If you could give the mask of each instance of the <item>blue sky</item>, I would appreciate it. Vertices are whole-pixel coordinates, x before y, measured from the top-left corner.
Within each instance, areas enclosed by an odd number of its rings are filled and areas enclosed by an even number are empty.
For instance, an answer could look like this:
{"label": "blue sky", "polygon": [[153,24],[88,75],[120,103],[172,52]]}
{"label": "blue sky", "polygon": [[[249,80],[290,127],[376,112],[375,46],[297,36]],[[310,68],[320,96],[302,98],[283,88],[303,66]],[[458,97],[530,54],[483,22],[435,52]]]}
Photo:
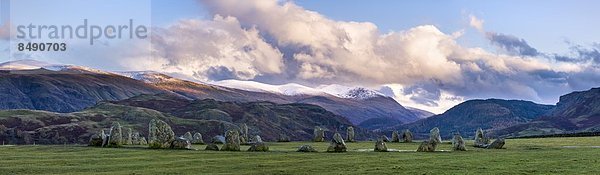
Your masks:
{"label": "blue sky", "polygon": [[[63,52],[2,52],[1,61],[26,58],[59,63],[82,65],[105,70],[152,70],[204,82],[211,82],[229,79],[246,80],[270,84],[296,83],[313,87],[332,84],[369,87],[384,92],[404,105],[421,108],[439,113],[465,100],[479,98],[521,99],[550,104],[557,102],[560,95],[577,90],[582,90],[600,86],[600,22],[599,1],[586,0],[574,1],[474,1],[460,0],[438,1],[407,1],[385,0],[376,1],[340,0],[317,1],[313,0],[176,0],[94,0],[88,1],[66,0],[47,1],[41,0],[11,0],[10,25],[43,24],[64,24],[79,25],[84,18],[97,25],[124,24],[131,18],[142,24],[152,26],[152,38],[145,40],[99,40],[99,44],[91,46],[83,40],[64,40],[51,42],[68,42],[70,50]],[[0,37],[6,39],[6,8],[1,8],[3,14]],[[0,40],[0,47],[13,47],[4,40]],[[9,40],[14,44],[23,40]],[[9,0],[1,0],[5,6]]]}

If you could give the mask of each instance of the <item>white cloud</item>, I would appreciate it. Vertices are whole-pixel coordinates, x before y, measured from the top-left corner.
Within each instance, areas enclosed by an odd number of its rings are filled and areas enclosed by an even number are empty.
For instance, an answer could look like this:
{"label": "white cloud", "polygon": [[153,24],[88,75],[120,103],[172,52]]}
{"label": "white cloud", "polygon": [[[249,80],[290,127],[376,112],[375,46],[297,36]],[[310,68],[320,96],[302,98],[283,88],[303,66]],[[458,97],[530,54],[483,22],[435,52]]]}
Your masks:
{"label": "white cloud", "polygon": [[483,28],[484,20],[482,19],[480,19],[473,15],[470,15],[469,17],[470,21],[469,23],[471,27],[475,28],[476,29],[481,32],[484,32],[484,26]]}

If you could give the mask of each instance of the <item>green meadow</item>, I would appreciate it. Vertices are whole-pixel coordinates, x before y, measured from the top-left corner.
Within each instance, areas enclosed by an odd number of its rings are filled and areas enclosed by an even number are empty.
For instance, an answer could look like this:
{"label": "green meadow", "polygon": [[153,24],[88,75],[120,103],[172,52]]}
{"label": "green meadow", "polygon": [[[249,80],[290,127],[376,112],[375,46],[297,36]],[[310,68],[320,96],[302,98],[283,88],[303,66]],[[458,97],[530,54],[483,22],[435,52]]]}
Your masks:
{"label": "green meadow", "polygon": [[[374,142],[347,143],[349,152],[343,153],[324,153],[329,143],[325,142],[318,143],[310,142],[269,143],[270,152],[245,152],[204,151],[205,145],[193,145],[197,150],[154,150],[141,147],[107,148],[99,148],[76,145],[8,145],[0,146],[0,174],[600,174],[600,137],[571,137],[563,138],[507,139],[505,149],[493,150],[479,149],[471,147],[472,141],[467,142],[469,151],[463,152],[452,152],[450,143],[444,143],[438,146],[438,151],[433,153],[415,152],[420,143],[387,143],[388,149],[395,149],[395,152],[373,152]],[[319,152],[315,153],[305,153],[295,152],[297,147],[305,144],[313,145]],[[248,145],[241,148],[246,151]]]}

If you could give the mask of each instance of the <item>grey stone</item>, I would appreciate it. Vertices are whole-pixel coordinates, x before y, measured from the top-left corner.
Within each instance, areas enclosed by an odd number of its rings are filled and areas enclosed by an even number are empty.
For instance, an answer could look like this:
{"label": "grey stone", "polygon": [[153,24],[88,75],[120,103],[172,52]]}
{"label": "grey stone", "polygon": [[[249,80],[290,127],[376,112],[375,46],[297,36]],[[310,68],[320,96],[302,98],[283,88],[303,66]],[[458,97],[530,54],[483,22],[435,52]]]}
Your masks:
{"label": "grey stone", "polygon": [[205,150],[219,151],[219,148],[216,144],[210,143],[205,147]]}
{"label": "grey stone", "polygon": [[317,126],[316,128],[315,126],[314,132],[314,136],[313,141],[316,142],[323,142],[325,141],[325,137],[324,130],[321,128]]}
{"label": "grey stone", "polygon": [[346,145],[342,137],[339,133],[335,133],[329,147],[328,146],[327,152],[346,152],[346,149],[347,151]]}
{"label": "grey stone", "polygon": [[123,144],[122,130],[121,125],[117,122],[113,122],[112,126],[110,130],[110,136],[108,140],[109,140],[108,147],[121,147]]}
{"label": "grey stone", "polygon": [[252,140],[251,142],[254,143],[258,143],[263,142],[260,136],[259,135],[255,135]]}
{"label": "grey stone", "polygon": [[505,144],[505,140],[503,138],[499,138],[497,139],[493,142],[491,144],[487,145],[486,149],[502,149],[502,148]]}
{"label": "grey stone", "polygon": [[411,131],[410,133],[410,130],[406,129],[403,133],[403,142],[407,143],[411,143],[413,139],[413,135]]}
{"label": "grey stone", "polygon": [[400,140],[398,131],[393,131],[392,134],[392,138],[391,142],[400,142]]}
{"label": "grey stone", "polygon": [[134,132],[132,136],[132,144],[135,145],[140,145],[140,136],[139,132]]}
{"label": "grey stone", "polygon": [[225,143],[221,149],[221,151],[240,151],[240,143],[239,134],[237,130],[230,130],[226,132],[225,139]]}
{"label": "grey stone", "polygon": [[147,145],[148,144],[146,138],[145,137],[141,137],[139,143],[141,145]]}
{"label": "grey stone", "polygon": [[302,147],[301,145],[297,151],[298,152],[317,152],[316,148],[315,150],[311,145],[302,145]]}
{"label": "grey stone", "polygon": [[215,136],[213,137],[211,142],[217,144],[224,144],[225,142],[225,137],[220,135]]}
{"label": "grey stone", "polygon": [[486,148],[490,141],[489,139],[485,137],[484,132],[481,128],[478,128],[478,129],[475,134],[474,143],[473,147]]}
{"label": "grey stone", "polygon": [[204,144],[204,142],[201,134],[200,133],[196,133],[193,135],[192,144]]}
{"label": "grey stone", "polygon": [[374,151],[379,152],[387,152],[388,150],[385,142],[381,140],[378,140],[375,145]]}
{"label": "grey stone", "polygon": [[355,135],[354,128],[351,126],[350,125],[347,129],[347,135],[346,140],[349,142],[355,142]]}
{"label": "grey stone", "polygon": [[124,135],[123,144],[126,145],[133,145],[133,132],[131,128],[127,128],[127,132],[125,136]]}
{"label": "grey stone", "polygon": [[174,149],[191,149],[191,145],[190,141],[185,138],[181,137],[177,137],[173,142],[172,140],[171,147],[169,148]]}
{"label": "grey stone", "polygon": [[185,140],[186,138],[189,142],[190,140],[190,144],[193,140],[193,137],[191,133],[192,132],[187,132],[182,136]]}
{"label": "grey stone", "polygon": [[176,138],[174,133],[169,125],[165,122],[160,120],[154,119],[150,121],[149,128],[149,138],[148,142],[150,148],[169,148],[173,147],[171,145]]}
{"label": "grey stone", "polygon": [[240,125],[240,140],[241,144],[244,144],[249,141],[248,130],[248,126],[244,123]]}
{"label": "grey stone", "polygon": [[462,137],[459,133],[455,133],[452,142],[453,150],[456,151],[466,151],[465,142]]}
{"label": "grey stone", "polygon": [[437,146],[438,143],[434,140],[431,140],[431,139],[427,141],[423,141],[419,147],[418,146],[417,152],[434,152],[436,150]]}
{"label": "grey stone", "polygon": [[434,128],[430,130],[430,140],[432,140],[436,142],[436,143],[440,143],[442,142],[439,129],[436,127],[434,127]]}
{"label": "grey stone", "polygon": [[268,145],[265,145],[267,144],[263,142],[259,142],[257,143],[253,143],[247,151],[258,152],[264,152],[269,151],[269,149]]}
{"label": "grey stone", "polygon": [[103,142],[103,138],[102,138],[104,134],[102,130],[101,133],[95,134],[93,134],[90,138],[88,145],[89,146],[94,146],[98,147],[102,146]]}

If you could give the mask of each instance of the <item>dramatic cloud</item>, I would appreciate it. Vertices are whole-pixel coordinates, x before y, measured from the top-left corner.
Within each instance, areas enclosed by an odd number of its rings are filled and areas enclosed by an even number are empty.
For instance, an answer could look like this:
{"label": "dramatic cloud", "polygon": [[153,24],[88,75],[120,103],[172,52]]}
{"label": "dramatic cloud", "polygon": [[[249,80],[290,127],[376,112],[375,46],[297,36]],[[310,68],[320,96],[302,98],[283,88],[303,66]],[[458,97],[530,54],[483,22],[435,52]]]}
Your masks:
{"label": "dramatic cloud", "polygon": [[537,56],[539,53],[536,49],[530,46],[524,39],[520,39],[516,37],[511,35],[507,35],[499,33],[491,32],[487,32],[486,34],[486,38],[492,42],[492,44],[493,44],[505,50],[509,53],[514,55],[531,56]]}
{"label": "dramatic cloud", "polygon": [[[358,85],[378,89],[385,94],[392,96],[402,104],[439,113],[467,99],[478,98],[498,98],[523,99],[546,103],[556,102],[559,95],[575,90],[600,84],[600,79],[592,78],[600,75],[598,68],[588,64],[548,59],[522,39],[512,36],[484,31],[483,20],[470,15],[470,25],[480,31],[495,45],[505,50],[506,54],[491,53],[480,48],[469,48],[459,45],[456,40],[465,30],[447,34],[432,25],[417,26],[407,30],[381,33],[375,24],[367,22],[337,21],[301,7],[290,1],[264,0],[258,1],[236,0],[199,0],[214,16],[213,20],[192,19],[179,21],[169,27],[153,31],[153,45],[155,57],[150,58],[128,59],[133,69],[148,69],[176,73],[203,81],[230,79],[252,80],[267,83],[301,83],[313,86],[328,84]],[[585,49],[575,55],[588,60],[598,60],[598,50]]]}
{"label": "dramatic cloud", "polygon": [[199,80],[207,81],[211,79],[222,79],[226,78],[247,79],[251,79],[262,74],[277,74],[282,72],[283,65],[282,54],[279,50],[266,43],[260,36],[258,30],[254,28],[241,28],[239,21],[234,17],[224,17],[216,15],[212,21],[191,19],[180,21],[165,29],[155,29],[153,35],[152,41],[154,50],[152,61],[147,64],[139,64],[139,60],[135,59],[128,59],[126,63],[141,68],[181,73],[185,75],[191,76]]}

